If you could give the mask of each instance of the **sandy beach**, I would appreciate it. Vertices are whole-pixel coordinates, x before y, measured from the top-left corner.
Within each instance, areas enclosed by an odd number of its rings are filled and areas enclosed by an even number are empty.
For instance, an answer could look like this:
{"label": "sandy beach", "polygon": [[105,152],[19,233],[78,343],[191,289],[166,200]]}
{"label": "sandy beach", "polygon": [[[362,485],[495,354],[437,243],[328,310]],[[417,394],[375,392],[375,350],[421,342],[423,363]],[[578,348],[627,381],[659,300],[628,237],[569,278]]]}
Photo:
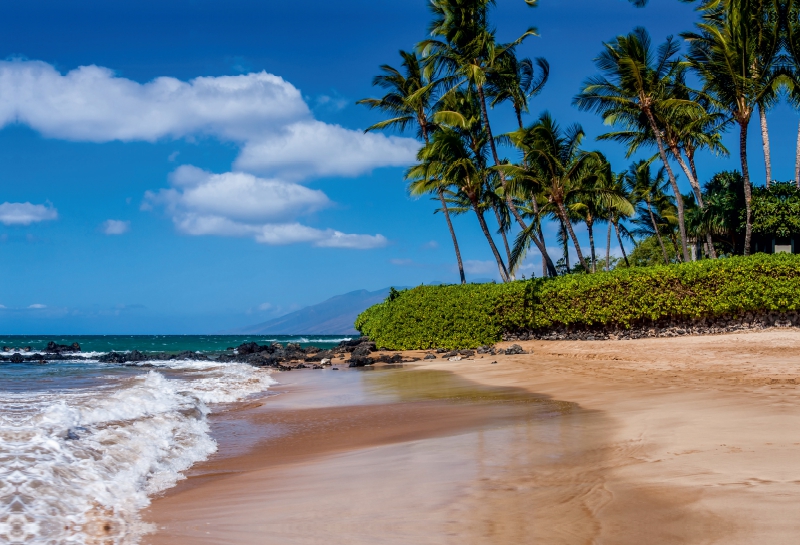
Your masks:
{"label": "sandy beach", "polygon": [[521,342],[528,355],[475,357],[456,362],[439,359],[383,368],[333,371],[302,370],[273,375],[280,383],[269,396],[215,415],[211,422],[221,450],[191,470],[188,478],[154,501],[143,517],[158,529],[144,540],[151,545],[202,543],[226,544],[439,543],[499,544],[656,543],[794,543],[800,531],[800,424],[796,386],[800,379],[800,330],[777,330],[716,336],[591,342]]}

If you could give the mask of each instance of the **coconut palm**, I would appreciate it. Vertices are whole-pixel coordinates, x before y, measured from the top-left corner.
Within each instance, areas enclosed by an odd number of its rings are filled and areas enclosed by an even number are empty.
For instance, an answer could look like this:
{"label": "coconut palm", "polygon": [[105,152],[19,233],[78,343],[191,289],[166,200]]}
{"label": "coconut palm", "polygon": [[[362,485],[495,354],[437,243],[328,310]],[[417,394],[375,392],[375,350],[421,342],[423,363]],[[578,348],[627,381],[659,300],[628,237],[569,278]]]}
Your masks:
{"label": "coconut palm", "polygon": [[[415,53],[400,51],[402,59],[402,71],[387,65],[381,66],[382,74],[374,78],[373,85],[389,91],[381,98],[368,98],[356,102],[390,114],[390,118],[368,127],[365,132],[376,130],[396,129],[402,131],[406,130],[410,127],[416,127],[418,135],[428,145],[430,137],[430,132],[437,127],[430,120],[433,108],[432,92],[434,85],[425,77],[419,58]],[[462,284],[466,282],[458,243],[444,196],[444,186],[428,183],[425,187],[437,194],[441,205],[441,210],[446,220],[451,236],[458,263],[459,272]]]}
{"label": "coconut palm", "polygon": [[418,179],[435,177],[441,179],[441,183],[454,188],[467,198],[476,216],[497,262],[502,281],[508,281],[509,277],[507,269],[491,235],[484,217],[484,194],[486,187],[484,181],[485,174],[466,140],[461,134],[450,128],[442,128],[433,134],[429,145],[421,150],[419,156],[420,164],[416,166],[427,165],[417,171],[414,166],[406,175],[413,182]]}
{"label": "coconut palm", "polygon": [[739,148],[744,188],[746,217],[744,249],[744,255],[749,255],[752,230],[751,198],[752,194],[746,148],[748,128],[755,107],[765,102],[774,89],[778,76],[764,69],[761,50],[765,41],[764,34],[777,31],[777,21],[770,30],[772,22],[764,17],[768,7],[773,2],[766,0],[717,0],[704,8],[701,23],[697,24],[699,32],[683,34],[690,44],[687,60],[704,82],[704,91],[712,95],[739,126]]}
{"label": "coconut palm", "polygon": [[[485,87],[489,73],[493,71],[502,57],[513,53],[514,48],[528,37],[538,34],[534,28],[530,28],[513,42],[500,44],[497,40],[494,29],[490,28],[489,17],[490,10],[495,4],[496,0],[432,0],[430,6],[435,18],[429,27],[432,38],[419,42],[418,47],[428,61],[428,73],[441,75],[440,83],[446,88],[453,88],[464,84],[475,89],[479,98],[482,122],[487,133],[489,145],[495,165],[502,164],[497,151],[488,115]],[[528,228],[521,215],[514,205],[512,196],[506,193],[506,200],[510,210],[523,230]],[[505,179],[501,174],[500,181],[505,191]],[[544,250],[544,244],[538,244],[540,251]]]}
{"label": "coconut palm", "polygon": [[523,128],[522,113],[529,112],[529,99],[539,94],[549,79],[550,64],[543,58],[539,57],[533,60],[527,58],[519,60],[511,50],[500,57],[494,69],[488,74],[486,90],[487,96],[492,99],[490,104],[492,108],[506,101],[511,101],[519,128]]}
{"label": "coconut palm", "polygon": [[[605,49],[594,61],[602,74],[585,80],[582,91],[573,101],[581,110],[598,112],[606,123],[620,125],[629,130],[634,125],[646,123],[654,137],[674,195],[680,195],[676,179],[668,160],[668,151],[663,138],[664,129],[657,124],[656,111],[665,102],[675,108],[681,107],[687,110],[696,109],[697,104],[669,96],[668,92],[671,74],[675,67],[674,59],[679,50],[678,44],[671,36],[654,51],[647,30],[638,26],[628,35],[620,36],[605,45]],[[682,201],[676,198],[680,240],[684,258],[689,260]]]}
{"label": "coconut palm", "polygon": [[520,185],[536,188],[547,201],[553,212],[563,224],[570,236],[582,267],[589,273],[590,268],[585,259],[570,220],[570,214],[586,195],[591,193],[599,202],[611,204],[619,200],[619,196],[597,185],[597,180],[604,175],[605,158],[597,152],[586,152],[579,148],[585,133],[577,123],[563,130],[546,111],[532,126],[508,134],[508,139],[524,153],[522,165],[504,165],[504,170]]}
{"label": "coconut palm", "polygon": [[662,236],[662,227],[666,222],[660,219],[659,210],[666,210],[669,199],[666,193],[667,183],[664,167],[659,167],[654,177],[651,170],[652,160],[641,160],[632,164],[629,168],[626,179],[626,184],[629,191],[630,199],[636,206],[639,213],[639,218],[636,222],[642,231],[642,226],[649,224],[652,229],[652,235],[656,237],[663,254],[665,264],[669,263],[669,257]]}

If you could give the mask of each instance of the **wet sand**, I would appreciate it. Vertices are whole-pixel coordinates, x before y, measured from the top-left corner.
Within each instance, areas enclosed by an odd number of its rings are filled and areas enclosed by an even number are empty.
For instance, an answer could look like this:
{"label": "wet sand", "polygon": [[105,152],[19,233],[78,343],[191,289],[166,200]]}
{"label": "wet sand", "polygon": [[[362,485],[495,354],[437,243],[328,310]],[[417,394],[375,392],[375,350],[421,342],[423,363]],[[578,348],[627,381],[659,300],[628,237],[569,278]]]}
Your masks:
{"label": "wet sand", "polygon": [[433,360],[393,369],[330,371],[307,370],[276,374],[281,393],[215,416],[213,429],[222,446],[217,456],[193,469],[190,478],[155,501],[144,517],[159,529],[144,540],[150,544],[468,543],[472,544],[573,543],[794,543],[800,531],[800,421],[796,385],[800,380],[800,331],[772,331],[703,337],[625,341],[518,343],[533,353],[515,356],[488,356],[456,362]]}

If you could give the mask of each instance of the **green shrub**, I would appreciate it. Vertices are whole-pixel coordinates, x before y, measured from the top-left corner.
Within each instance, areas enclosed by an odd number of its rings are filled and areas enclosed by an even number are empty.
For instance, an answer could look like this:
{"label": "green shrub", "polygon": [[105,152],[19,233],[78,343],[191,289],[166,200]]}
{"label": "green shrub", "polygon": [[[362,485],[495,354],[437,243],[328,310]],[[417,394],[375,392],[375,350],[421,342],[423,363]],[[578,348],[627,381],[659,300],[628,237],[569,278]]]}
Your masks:
{"label": "green shrub", "polygon": [[394,349],[471,348],[500,341],[503,332],[542,331],[561,326],[574,327],[612,326],[627,328],[665,318],[706,318],[737,315],[752,311],[797,311],[800,307],[800,256],[785,254],[771,255],[760,254],[749,257],[738,257],[665,266],[623,269],[593,274],[570,275],[549,279],[537,279],[501,284],[423,286],[395,293],[393,299],[369,308],[357,318],[355,327],[379,345]]}

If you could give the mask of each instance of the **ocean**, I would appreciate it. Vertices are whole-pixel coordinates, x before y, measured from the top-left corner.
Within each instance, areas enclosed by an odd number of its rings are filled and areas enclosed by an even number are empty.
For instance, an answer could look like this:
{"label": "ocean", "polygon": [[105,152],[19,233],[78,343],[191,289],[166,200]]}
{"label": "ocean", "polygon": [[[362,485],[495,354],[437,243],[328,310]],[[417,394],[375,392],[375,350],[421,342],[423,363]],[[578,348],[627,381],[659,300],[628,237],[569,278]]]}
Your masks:
{"label": "ocean", "polygon": [[50,340],[67,346],[77,342],[83,350],[67,360],[45,364],[0,362],[0,544],[135,544],[150,530],[138,516],[153,496],[175,485],[190,466],[211,456],[218,448],[210,433],[208,415],[230,403],[265,394],[275,381],[268,370],[241,363],[183,360],[147,361],[148,366],[103,364],[96,359],[109,351],[176,354],[185,351],[199,351],[213,357],[245,342],[272,343],[296,343],[330,349],[348,336],[206,336],[0,336],[0,347],[25,354],[40,352]]}

